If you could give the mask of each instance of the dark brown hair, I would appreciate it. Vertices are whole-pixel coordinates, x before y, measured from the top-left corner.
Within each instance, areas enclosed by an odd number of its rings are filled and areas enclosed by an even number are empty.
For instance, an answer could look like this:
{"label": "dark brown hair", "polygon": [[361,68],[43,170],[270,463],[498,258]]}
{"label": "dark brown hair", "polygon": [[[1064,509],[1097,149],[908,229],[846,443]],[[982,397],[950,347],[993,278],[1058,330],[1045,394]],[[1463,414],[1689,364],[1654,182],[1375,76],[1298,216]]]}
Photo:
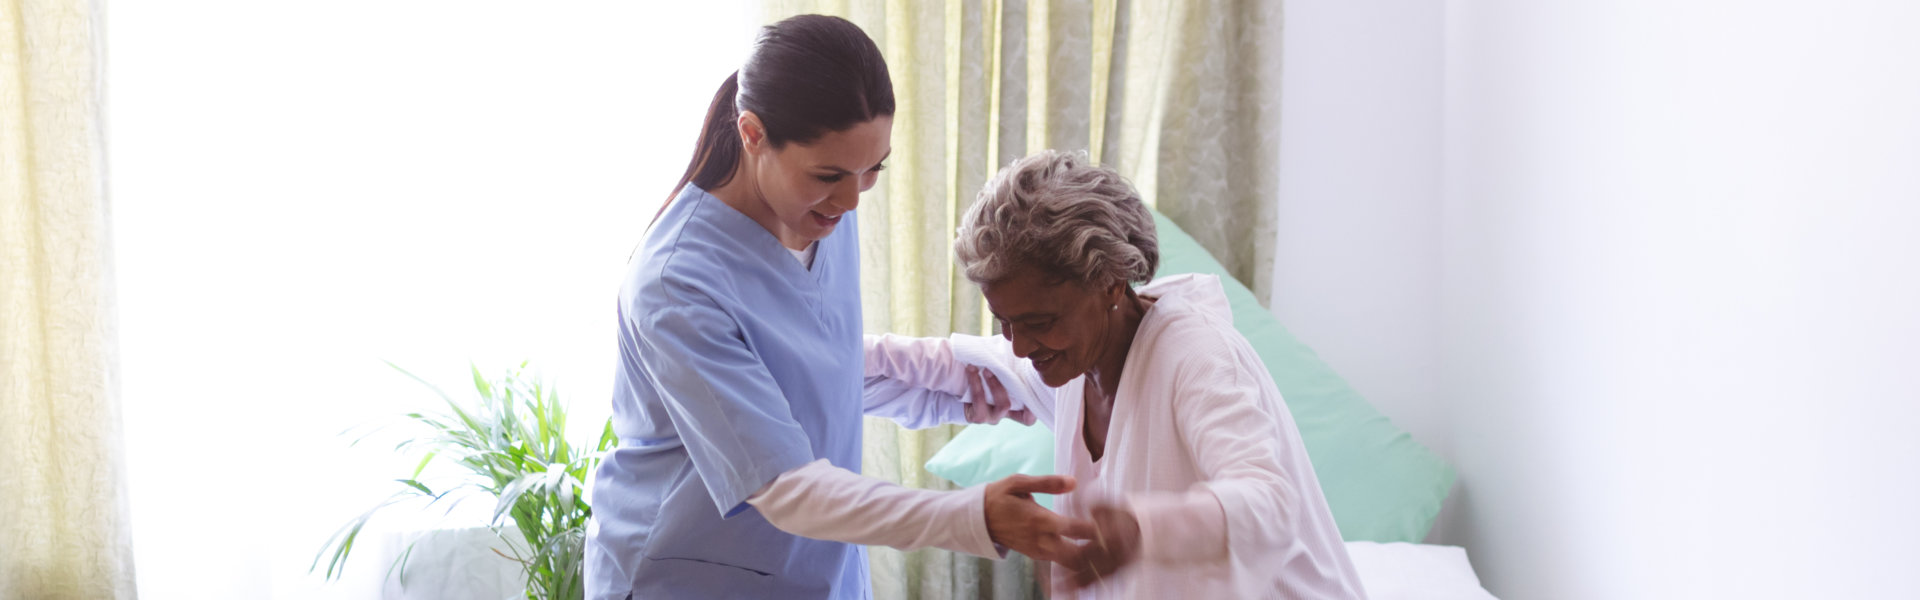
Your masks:
{"label": "dark brown hair", "polygon": [[887,66],[877,46],[859,27],[842,18],[822,15],[797,15],[761,29],[747,62],[723,83],[712,100],[691,163],[667,200],[670,204],[690,182],[708,191],[731,181],[743,151],[736,124],[741,111],[753,112],[764,126],[767,139],[776,149],[788,143],[809,143],[830,132],[841,131],[895,111],[895,101]]}

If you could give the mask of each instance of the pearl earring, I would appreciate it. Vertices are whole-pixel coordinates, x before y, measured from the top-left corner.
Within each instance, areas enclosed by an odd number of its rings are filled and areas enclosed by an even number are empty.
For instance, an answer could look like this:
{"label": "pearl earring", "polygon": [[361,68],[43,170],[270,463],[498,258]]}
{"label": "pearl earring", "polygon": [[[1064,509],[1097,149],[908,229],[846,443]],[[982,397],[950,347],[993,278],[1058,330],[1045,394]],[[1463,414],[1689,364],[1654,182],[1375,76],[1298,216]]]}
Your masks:
{"label": "pearl earring", "polygon": [[1118,306],[1117,304],[1114,304],[1110,307],[1110,311],[1114,311],[1117,310]]}

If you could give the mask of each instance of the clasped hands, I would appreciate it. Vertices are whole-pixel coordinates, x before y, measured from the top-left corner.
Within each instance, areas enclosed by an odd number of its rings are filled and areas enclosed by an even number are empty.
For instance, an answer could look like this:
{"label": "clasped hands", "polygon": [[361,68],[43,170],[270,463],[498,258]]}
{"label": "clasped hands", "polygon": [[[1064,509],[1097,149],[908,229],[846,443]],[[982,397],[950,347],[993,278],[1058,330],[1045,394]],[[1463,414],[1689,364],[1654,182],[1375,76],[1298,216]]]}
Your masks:
{"label": "clasped hands", "polygon": [[1091,586],[1135,562],[1140,554],[1140,528],[1133,513],[1123,506],[1102,503],[1093,506],[1090,519],[1075,519],[1057,514],[1037,504],[1031,496],[1035,493],[1062,494],[1073,490],[1076,481],[1070,476],[1030,476],[1017,474],[986,486],[985,512],[989,536],[993,542],[1038,560],[1050,561],[1071,572],[1069,583],[1075,589]]}
{"label": "clasped hands", "polygon": [[[1070,476],[1030,476],[1017,474],[986,486],[985,512],[990,540],[1034,559],[1053,562],[1072,573],[1069,582],[1075,589],[1090,586],[1134,562],[1139,553],[1140,529],[1133,512],[1122,506],[1100,502],[1092,508],[1090,519],[1072,519],[1050,511],[1034,501],[1031,494],[1065,494],[1073,489],[1076,481]],[[991,372],[969,365],[966,370],[972,402],[966,406],[966,417],[970,423],[995,423],[1006,417],[1031,426],[1036,419],[1029,411],[1012,409],[1009,393]]]}

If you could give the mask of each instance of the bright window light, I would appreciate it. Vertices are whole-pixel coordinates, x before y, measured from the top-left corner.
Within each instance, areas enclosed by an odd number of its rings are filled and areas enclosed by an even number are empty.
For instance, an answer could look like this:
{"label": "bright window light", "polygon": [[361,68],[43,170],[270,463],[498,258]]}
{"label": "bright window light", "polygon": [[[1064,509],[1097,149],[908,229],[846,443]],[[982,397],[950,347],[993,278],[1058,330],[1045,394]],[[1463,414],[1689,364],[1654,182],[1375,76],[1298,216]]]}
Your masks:
{"label": "bright window light", "polygon": [[[744,56],[753,31],[747,12],[737,3],[588,1],[559,3],[354,0],[285,2],[182,0],[107,6],[107,158],[119,287],[122,382],[137,570],[142,598],[376,598],[387,564],[373,552],[353,557],[346,580],[326,585],[306,569],[332,530],[390,492],[411,464],[387,444],[350,448],[341,431],[436,405],[433,395],[381,363],[391,360],[455,393],[469,391],[468,362],[493,371],[528,359],[572,401],[581,438],[607,415],[616,349],[614,302],[625,261],[688,160],[701,118],[714,90]],[[387,521],[390,529],[433,525]]]}

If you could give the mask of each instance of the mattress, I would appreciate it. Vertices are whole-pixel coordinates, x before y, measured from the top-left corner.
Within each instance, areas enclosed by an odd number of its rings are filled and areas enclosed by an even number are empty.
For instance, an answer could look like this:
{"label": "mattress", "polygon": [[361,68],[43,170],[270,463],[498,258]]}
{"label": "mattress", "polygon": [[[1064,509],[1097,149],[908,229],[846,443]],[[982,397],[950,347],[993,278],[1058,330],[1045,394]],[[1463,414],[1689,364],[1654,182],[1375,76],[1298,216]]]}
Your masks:
{"label": "mattress", "polygon": [[1346,542],[1347,549],[1369,598],[1373,600],[1494,600],[1494,596],[1483,588],[1469,561],[1464,547],[1403,543]]}

